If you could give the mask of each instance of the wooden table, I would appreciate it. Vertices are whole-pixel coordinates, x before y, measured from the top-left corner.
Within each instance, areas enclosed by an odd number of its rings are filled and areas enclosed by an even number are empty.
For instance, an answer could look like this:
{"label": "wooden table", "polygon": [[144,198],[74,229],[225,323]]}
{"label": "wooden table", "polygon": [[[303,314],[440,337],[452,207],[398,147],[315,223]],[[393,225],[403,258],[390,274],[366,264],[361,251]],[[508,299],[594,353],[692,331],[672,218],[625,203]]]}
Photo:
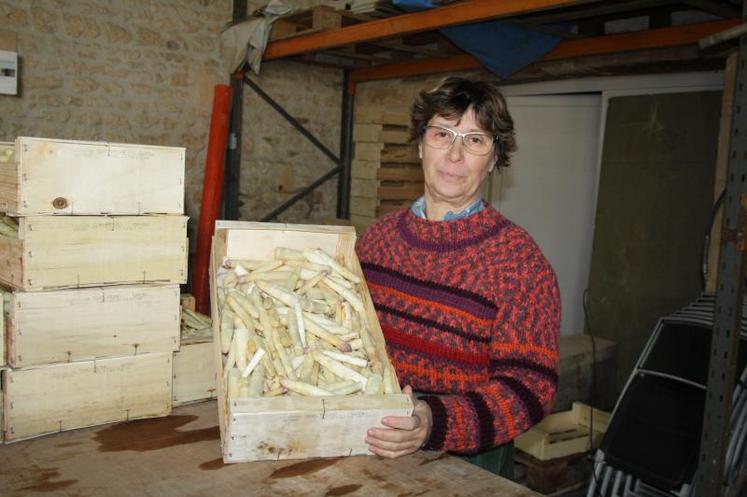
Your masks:
{"label": "wooden table", "polygon": [[414,497],[419,495],[440,496],[477,496],[534,497],[539,495],[526,488],[482,470],[458,458],[436,452],[422,452],[392,461],[370,456],[294,461],[261,462],[225,465],[221,461],[216,402],[207,402],[175,409],[170,417],[135,421],[66,432],[26,441],[0,446],[0,495],[6,497],[63,495],[77,497],[107,496],[112,497],[264,496],[296,497],[313,496],[375,496]]}

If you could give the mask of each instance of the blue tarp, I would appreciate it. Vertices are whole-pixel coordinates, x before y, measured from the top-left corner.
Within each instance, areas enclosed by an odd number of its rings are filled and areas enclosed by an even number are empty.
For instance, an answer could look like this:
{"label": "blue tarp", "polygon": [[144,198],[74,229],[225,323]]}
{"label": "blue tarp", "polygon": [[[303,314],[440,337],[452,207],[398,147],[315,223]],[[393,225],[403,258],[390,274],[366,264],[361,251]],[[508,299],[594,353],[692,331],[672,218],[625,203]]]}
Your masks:
{"label": "blue tarp", "polygon": [[[452,41],[456,45],[479,60],[484,67],[502,78],[506,78],[548,53],[562,40],[558,37],[525,29],[503,21],[485,21],[440,29],[439,31]],[[416,11],[437,7],[429,0],[393,0],[393,5],[408,11]]]}

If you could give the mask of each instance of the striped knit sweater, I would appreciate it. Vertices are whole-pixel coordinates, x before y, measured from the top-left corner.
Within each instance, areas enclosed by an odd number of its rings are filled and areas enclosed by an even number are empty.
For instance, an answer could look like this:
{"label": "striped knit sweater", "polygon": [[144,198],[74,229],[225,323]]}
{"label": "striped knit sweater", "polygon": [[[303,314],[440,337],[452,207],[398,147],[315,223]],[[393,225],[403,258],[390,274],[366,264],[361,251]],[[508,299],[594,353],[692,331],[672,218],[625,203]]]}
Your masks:
{"label": "striped knit sweater", "polygon": [[387,343],[388,351],[402,383],[428,395],[420,397],[430,405],[434,426],[425,448],[466,453],[479,453],[511,440],[540,420],[549,412],[556,387],[558,360],[557,345],[560,317],[560,299],[555,273],[535,243],[525,231],[509,221],[488,204],[485,209],[466,218],[445,222],[420,219],[407,208],[383,217],[360,238],[356,248]]}

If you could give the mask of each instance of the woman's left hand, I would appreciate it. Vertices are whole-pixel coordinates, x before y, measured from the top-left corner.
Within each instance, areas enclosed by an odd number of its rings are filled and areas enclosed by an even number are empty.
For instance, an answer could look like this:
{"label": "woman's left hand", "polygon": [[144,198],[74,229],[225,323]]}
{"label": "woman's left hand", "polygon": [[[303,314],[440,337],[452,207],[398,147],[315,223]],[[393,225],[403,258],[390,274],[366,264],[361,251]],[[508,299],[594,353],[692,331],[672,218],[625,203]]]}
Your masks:
{"label": "woman's left hand", "polygon": [[404,387],[403,393],[411,396],[414,406],[413,414],[409,417],[391,416],[382,418],[383,427],[369,429],[365,440],[369,445],[369,450],[375,454],[388,458],[396,458],[415,452],[420,449],[429,438],[432,426],[432,414],[429,406],[426,402],[416,399],[412,392],[410,385]]}

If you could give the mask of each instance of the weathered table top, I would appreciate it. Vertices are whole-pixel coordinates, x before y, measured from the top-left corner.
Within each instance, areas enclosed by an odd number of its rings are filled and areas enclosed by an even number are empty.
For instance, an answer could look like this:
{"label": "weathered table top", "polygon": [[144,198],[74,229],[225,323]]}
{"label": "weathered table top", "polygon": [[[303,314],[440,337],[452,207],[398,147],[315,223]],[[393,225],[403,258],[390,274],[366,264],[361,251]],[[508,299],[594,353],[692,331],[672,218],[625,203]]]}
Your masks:
{"label": "weathered table top", "polygon": [[371,456],[295,461],[261,462],[225,465],[221,461],[216,402],[207,402],[175,409],[172,415],[166,418],[144,420],[66,432],[37,439],[0,446],[0,495],[7,497],[41,495],[129,497],[138,496],[280,496],[293,497],[316,496],[382,496],[413,497],[417,495],[531,497],[539,496],[530,490],[480,469],[458,458],[435,452],[422,452],[393,461]]}

